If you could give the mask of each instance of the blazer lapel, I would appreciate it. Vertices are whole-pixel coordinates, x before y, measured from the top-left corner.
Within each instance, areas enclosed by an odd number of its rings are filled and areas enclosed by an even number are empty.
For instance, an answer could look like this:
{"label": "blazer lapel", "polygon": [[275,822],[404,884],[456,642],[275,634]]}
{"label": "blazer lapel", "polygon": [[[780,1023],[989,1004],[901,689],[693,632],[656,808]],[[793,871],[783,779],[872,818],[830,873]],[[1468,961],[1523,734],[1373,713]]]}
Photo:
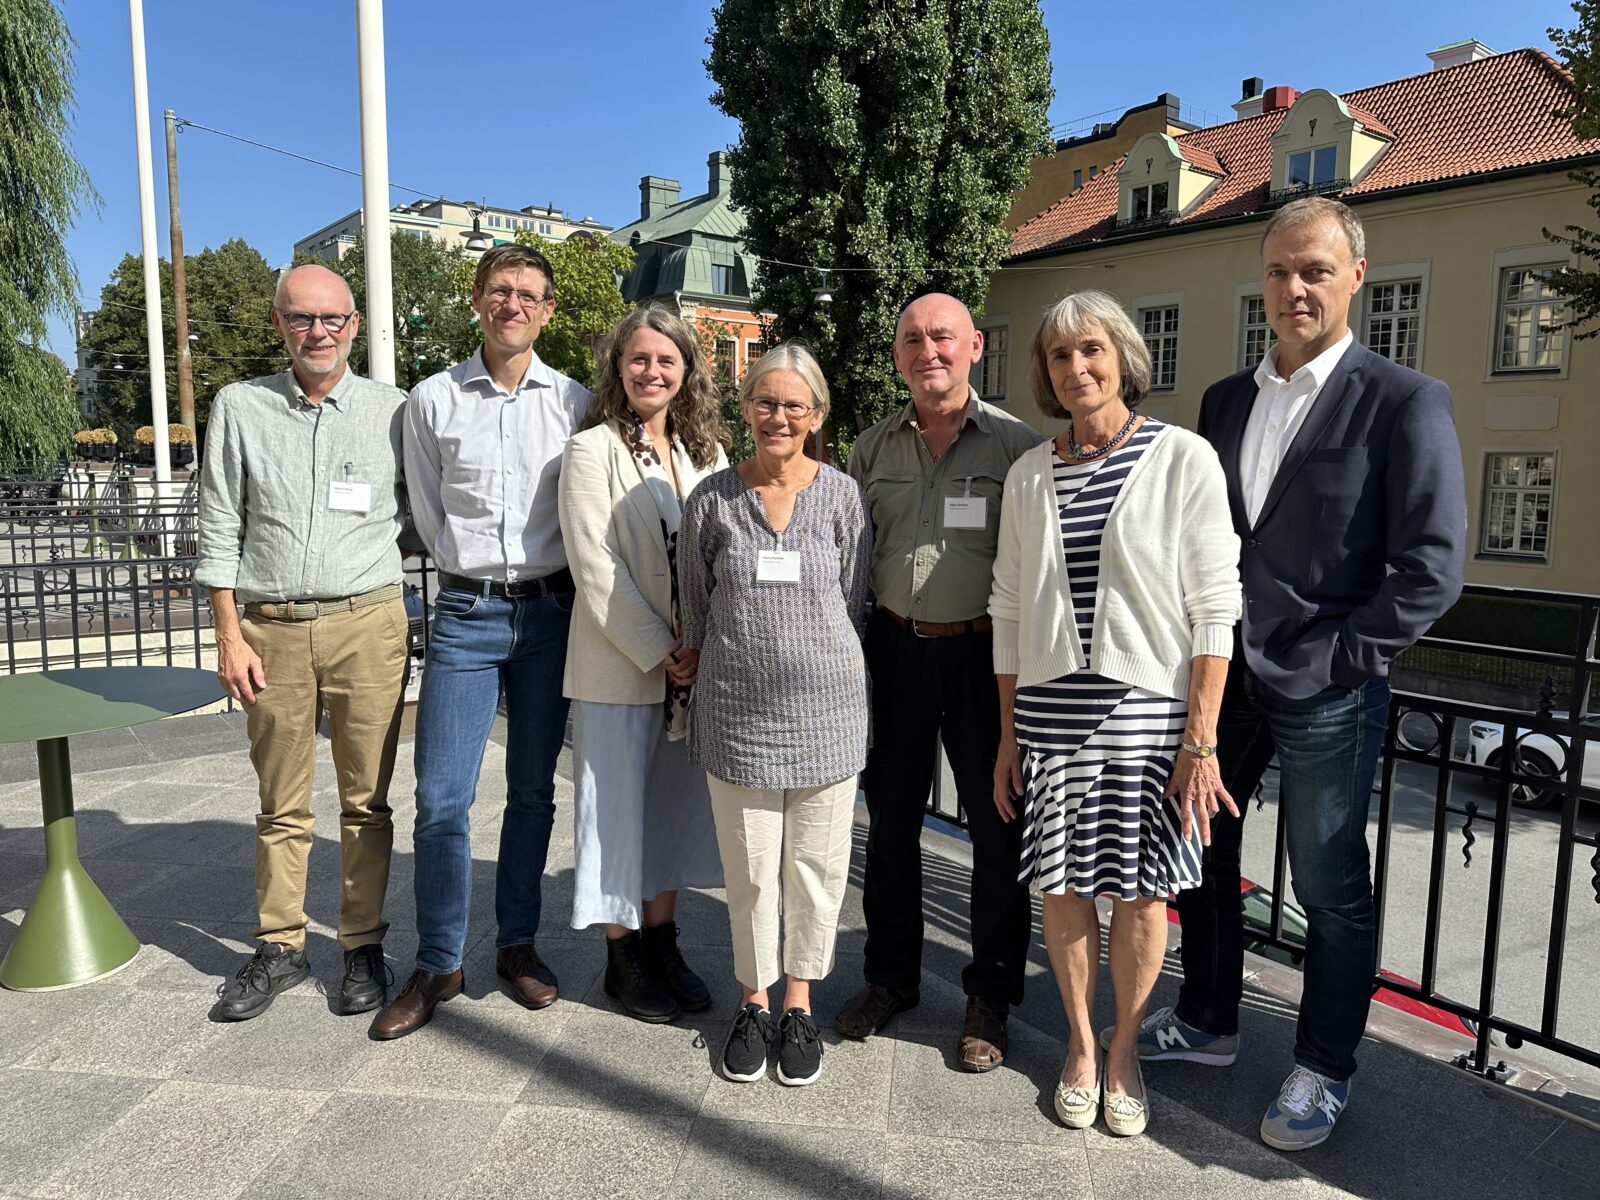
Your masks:
{"label": "blazer lapel", "polygon": [[1366,350],[1356,341],[1344,355],[1315,399],[1300,428],[1284,454],[1256,521],[1257,528],[1264,523],[1310,452],[1315,448],[1335,416],[1357,392],[1356,381],[1361,355]]}
{"label": "blazer lapel", "polygon": [[613,453],[618,459],[618,478],[627,481],[626,494],[637,519],[650,534],[650,540],[659,550],[663,560],[668,559],[660,513],[651,494],[642,469],[621,431],[613,427]]}

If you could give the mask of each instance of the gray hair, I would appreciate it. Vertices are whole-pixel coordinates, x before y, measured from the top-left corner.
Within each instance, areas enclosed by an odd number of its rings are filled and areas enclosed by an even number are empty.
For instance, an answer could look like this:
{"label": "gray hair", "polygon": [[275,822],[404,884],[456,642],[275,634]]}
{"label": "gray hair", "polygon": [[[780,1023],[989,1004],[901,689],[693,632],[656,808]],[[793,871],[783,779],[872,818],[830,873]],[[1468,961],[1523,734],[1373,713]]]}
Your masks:
{"label": "gray hair", "polygon": [[739,388],[739,397],[741,404],[748,400],[756,385],[766,374],[779,369],[788,369],[799,375],[812,393],[814,405],[825,419],[829,410],[830,400],[829,388],[819,364],[806,344],[796,341],[786,341],[769,349],[754,363],[748,366]]}
{"label": "gray hair", "polygon": [[1147,346],[1131,319],[1115,297],[1097,289],[1067,295],[1046,310],[1032,340],[1029,351],[1031,384],[1036,404],[1048,416],[1063,419],[1069,415],[1055,394],[1048,367],[1047,355],[1054,344],[1061,339],[1081,340],[1091,323],[1099,323],[1118,357],[1122,399],[1130,410],[1136,408],[1149,391],[1152,378],[1152,363]]}
{"label": "gray hair", "polygon": [[1325,220],[1334,220],[1343,232],[1351,252],[1351,263],[1365,259],[1366,246],[1363,224],[1351,207],[1336,199],[1325,196],[1310,196],[1291,201],[1276,211],[1265,227],[1262,239],[1263,254],[1267,239],[1277,232],[1319,223]]}

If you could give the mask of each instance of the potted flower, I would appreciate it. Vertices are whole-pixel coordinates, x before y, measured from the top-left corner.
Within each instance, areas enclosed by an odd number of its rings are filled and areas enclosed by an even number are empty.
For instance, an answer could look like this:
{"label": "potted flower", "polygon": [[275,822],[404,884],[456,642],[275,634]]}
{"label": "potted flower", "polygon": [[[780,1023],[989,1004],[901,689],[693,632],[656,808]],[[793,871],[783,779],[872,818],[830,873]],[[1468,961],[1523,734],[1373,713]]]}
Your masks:
{"label": "potted flower", "polygon": [[84,460],[89,460],[95,453],[94,447],[95,445],[94,430],[85,429],[75,432],[72,439],[76,456]]}
{"label": "potted flower", "polygon": [[97,461],[112,461],[116,454],[117,436],[113,430],[103,427],[99,427],[87,431],[87,442],[91,452],[91,458]]}
{"label": "potted flower", "polygon": [[173,469],[187,468],[194,461],[195,443],[193,431],[186,425],[179,423],[172,423],[168,428],[169,453]]}
{"label": "potted flower", "polygon": [[153,426],[147,425],[137,428],[135,432],[135,460],[144,465],[152,465],[154,461],[154,433]]}

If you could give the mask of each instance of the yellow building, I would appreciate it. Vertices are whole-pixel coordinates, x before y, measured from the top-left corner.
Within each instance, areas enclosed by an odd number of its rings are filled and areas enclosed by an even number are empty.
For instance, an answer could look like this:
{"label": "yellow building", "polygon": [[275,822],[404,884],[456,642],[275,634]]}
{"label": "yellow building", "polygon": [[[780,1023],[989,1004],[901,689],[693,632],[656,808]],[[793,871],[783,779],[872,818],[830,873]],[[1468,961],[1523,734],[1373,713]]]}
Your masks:
{"label": "yellow building", "polygon": [[[612,229],[588,216],[578,219],[552,206],[529,206],[517,210],[467,202],[424,199],[390,209],[391,237],[407,236],[438,241],[447,247],[462,248],[475,260],[489,247],[513,240],[518,232],[532,232],[552,241],[563,241],[578,232],[605,237]],[[358,209],[296,241],[293,257],[307,256],[328,261],[340,260],[353,247],[362,228],[362,213]],[[482,249],[469,248],[468,239],[476,227],[485,244]]]}
{"label": "yellow building", "polygon": [[1120,297],[1145,335],[1155,363],[1155,384],[1144,411],[1193,427],[1207,385],[1259,362],[1271,339],[1261,304],[1260,240],[1265,220],[1286,200],[1313,192],[1338,195],[1357,210],[1367,231],[1367,282],[1351,308],[1351,327],[1371,349],[1444,380],[1452,390],[1469,491],[1469,582],[1600,593],[1600,536],[1593,527],[1600,497],[1600,342],[1549,329],[1564,313],[1542,272],[1576,260],[1540,232],[1593,221],[1585,190],[1567,177],[1576,164],[1600,160],[1600,141],[1580,141],[1553,112],[1571,103],[1572,79],[1545,53],[1529,49],[1498,55],[1472,41],[1434,52],[1434,71],[1345,94],[1276,87],[1240,107],[1259,114],[1182,134],[1147,132],[1113,166],[1016,230],[1011,255],[993,281],[982,324],[989,346],[972,380],[980,393],[1042,428],[1053,428],[1029,395],[1026,350],[1044,307],[1067,292],[1099,287]]}

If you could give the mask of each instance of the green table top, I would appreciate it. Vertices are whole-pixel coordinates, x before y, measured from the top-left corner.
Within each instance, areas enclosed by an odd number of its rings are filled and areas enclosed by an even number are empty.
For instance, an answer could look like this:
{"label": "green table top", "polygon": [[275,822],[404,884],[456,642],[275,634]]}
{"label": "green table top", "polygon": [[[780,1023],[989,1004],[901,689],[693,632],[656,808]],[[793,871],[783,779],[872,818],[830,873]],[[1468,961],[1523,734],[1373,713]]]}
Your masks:
{"label": "green table top", "polygon": [[148,665],[68,669],[0,677],[0,744],[45,740],[140,724],[200,708],[225,697],[215,673],[209,670]]}

